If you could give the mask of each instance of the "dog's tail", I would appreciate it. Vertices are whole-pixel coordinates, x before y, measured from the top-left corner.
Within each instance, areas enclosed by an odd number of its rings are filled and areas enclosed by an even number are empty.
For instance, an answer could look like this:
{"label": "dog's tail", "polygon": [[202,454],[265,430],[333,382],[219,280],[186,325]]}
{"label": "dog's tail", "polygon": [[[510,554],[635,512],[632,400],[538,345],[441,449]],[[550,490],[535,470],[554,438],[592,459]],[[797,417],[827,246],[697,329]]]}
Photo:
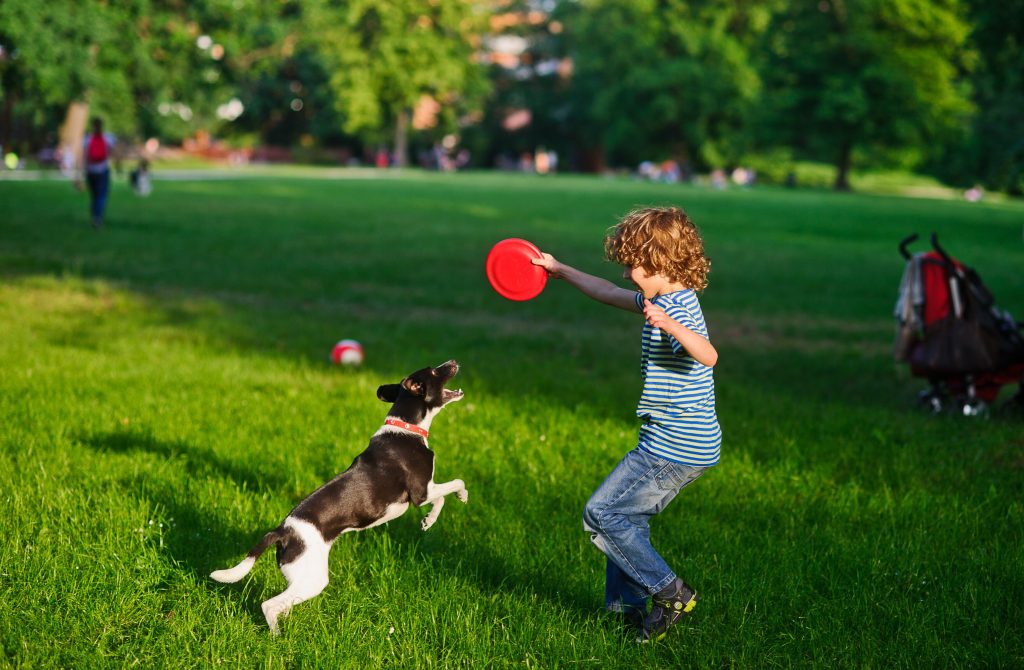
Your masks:
{"label": "dog's tail", "polygon": [[269,532],[252,548],[241,562],[232,568],[214,571],[209,575],[213,580],[224,583],[233,583],[238,581],[248,574],[259,557],[267,548],[285,538],[287,531],[280,525],[279,527]]}

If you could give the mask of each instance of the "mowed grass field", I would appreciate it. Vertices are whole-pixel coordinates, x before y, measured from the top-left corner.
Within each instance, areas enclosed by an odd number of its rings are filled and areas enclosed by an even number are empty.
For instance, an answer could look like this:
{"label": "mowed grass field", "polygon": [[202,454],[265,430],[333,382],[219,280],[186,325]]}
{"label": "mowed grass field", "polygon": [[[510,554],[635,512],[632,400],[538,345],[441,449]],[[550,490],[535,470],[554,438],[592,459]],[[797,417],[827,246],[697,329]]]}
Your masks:
{"label": "mowed grass field", "polygon": [[[1021,667],[1024,659],[1024,421],[996,412],[990,420],[926,416],[913,406],[922,383],[892,361],[893,305],[903,265],[895,246],[906,233],[937,231],[948,250],[978,269],[1002,305],[1024,318],[1024,206],[769,190],[727,191],[566,176],[545,179],[501,174],[318,177],[156,182],[151,198],[135,198],[122,180],[115,184],[105,231],[89,227],[86,197],[60,181],[0,184],[0,666],[23,667],[665,668],[670,667]],[[640,317],[598,305],[558,281],[529,303],[498,298],[483,278],[485,254],[498,239],[521,236],[582,269],[619,281],[621,269],[601,259],[603,232],[634,205],[683,205],[702,229],[714,269],[702,302],[720,358],[716,371],[718,408],[725,436],[721,461],[653,521],[653,543],[703,597],[692,617],[656,646],[637,646],[603,610],[604,559],[581,529],[581,509],[594,488],[635,443]],[[420,367],[457,358],[466,399],[443,412],[431,428],[437,480],[465,479],[470,503],[449,502],[430,532],[420,531],[421,508],[378,528],[338,538],[330,559],[331,584],[321,596],[294,609],[278,638],[269,635],[258,605],[285,586],[270,552],[239,585],[217,585],[208,572],[233,565],[306,494],[350,464],[387,413],[374,390]],[[327,362],[331,346],[342,337],[359,339],[367,351],[361,369],[340,369]]]}

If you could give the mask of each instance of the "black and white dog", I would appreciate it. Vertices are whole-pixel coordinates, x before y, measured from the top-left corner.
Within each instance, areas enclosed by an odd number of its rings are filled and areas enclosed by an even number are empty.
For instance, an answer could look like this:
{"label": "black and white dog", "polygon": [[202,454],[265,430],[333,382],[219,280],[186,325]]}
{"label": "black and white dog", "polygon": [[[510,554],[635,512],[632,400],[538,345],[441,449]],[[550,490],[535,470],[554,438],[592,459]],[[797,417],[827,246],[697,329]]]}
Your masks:
{"label": "black and white dog", "polygon": [[422,523],[424,532],[433,525],[443,507],[446,495],[453,493],[464,503],[469,499],[463,480],[457,479],[440,485],[434,482],[434,454],[428,447],[427,438],[431,422],[445,405],[463,398],[462,390],[447,390],[445,386],[459,371],[458,363],[453,360],[434,368],[428,367],[411,374],[399,384],[381,385],[377,391],[378,399],[393,404],[383,426],[372,436],[368,447],[357,456],[349,468],[322,486],[297,505],[278,527],[266,534],[237,566],[213,572],[210,578],[225,583],[237,582],[250,571],[258,557],[270,546],[276,544],[278,565],[288,584],[286,590],[261,604],[271,632],[278,633],[277,621],[295,605],[319,595],[328,584],[328,555],[333,542],[342,533],[362,530],[383,524],[402,515],[410,505],[433,505]]}

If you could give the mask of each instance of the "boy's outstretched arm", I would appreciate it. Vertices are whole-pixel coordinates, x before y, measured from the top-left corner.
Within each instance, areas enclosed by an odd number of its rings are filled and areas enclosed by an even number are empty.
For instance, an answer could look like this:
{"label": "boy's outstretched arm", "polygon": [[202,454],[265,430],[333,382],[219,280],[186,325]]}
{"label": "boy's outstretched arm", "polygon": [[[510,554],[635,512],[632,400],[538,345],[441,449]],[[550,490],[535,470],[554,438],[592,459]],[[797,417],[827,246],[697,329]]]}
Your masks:
{"label": "boy's outstretched arm", "polygon": [[589,297],[603,303],[628,311],[636,313],[640,311],[637,306],[635,298],[636,292],[616,285],[609,281],[584,272],[558,261],[551,254],[543,253],[541,258],[532,260],[533,264],[542,266],[551,277],[563,279]]}

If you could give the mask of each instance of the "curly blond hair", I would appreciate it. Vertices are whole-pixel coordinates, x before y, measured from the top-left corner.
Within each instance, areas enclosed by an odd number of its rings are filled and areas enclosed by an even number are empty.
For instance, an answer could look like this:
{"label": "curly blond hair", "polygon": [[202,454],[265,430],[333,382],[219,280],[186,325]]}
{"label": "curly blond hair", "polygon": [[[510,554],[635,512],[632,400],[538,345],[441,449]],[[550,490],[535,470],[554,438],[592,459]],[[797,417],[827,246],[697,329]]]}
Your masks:
{"label": "curly blond hair", "polygon": [[699,291],[706,288],[711,265],[710,260],[705,256],[703,242],[695,225],[682,209],[675,207],[660,208],[644,208],[631,211],[615,226],[609,230],[604,242],[606,257],[611,261],[630,267],[641,267],[650,274],[659,274],[674,283],[680,283],[689,288]]}

